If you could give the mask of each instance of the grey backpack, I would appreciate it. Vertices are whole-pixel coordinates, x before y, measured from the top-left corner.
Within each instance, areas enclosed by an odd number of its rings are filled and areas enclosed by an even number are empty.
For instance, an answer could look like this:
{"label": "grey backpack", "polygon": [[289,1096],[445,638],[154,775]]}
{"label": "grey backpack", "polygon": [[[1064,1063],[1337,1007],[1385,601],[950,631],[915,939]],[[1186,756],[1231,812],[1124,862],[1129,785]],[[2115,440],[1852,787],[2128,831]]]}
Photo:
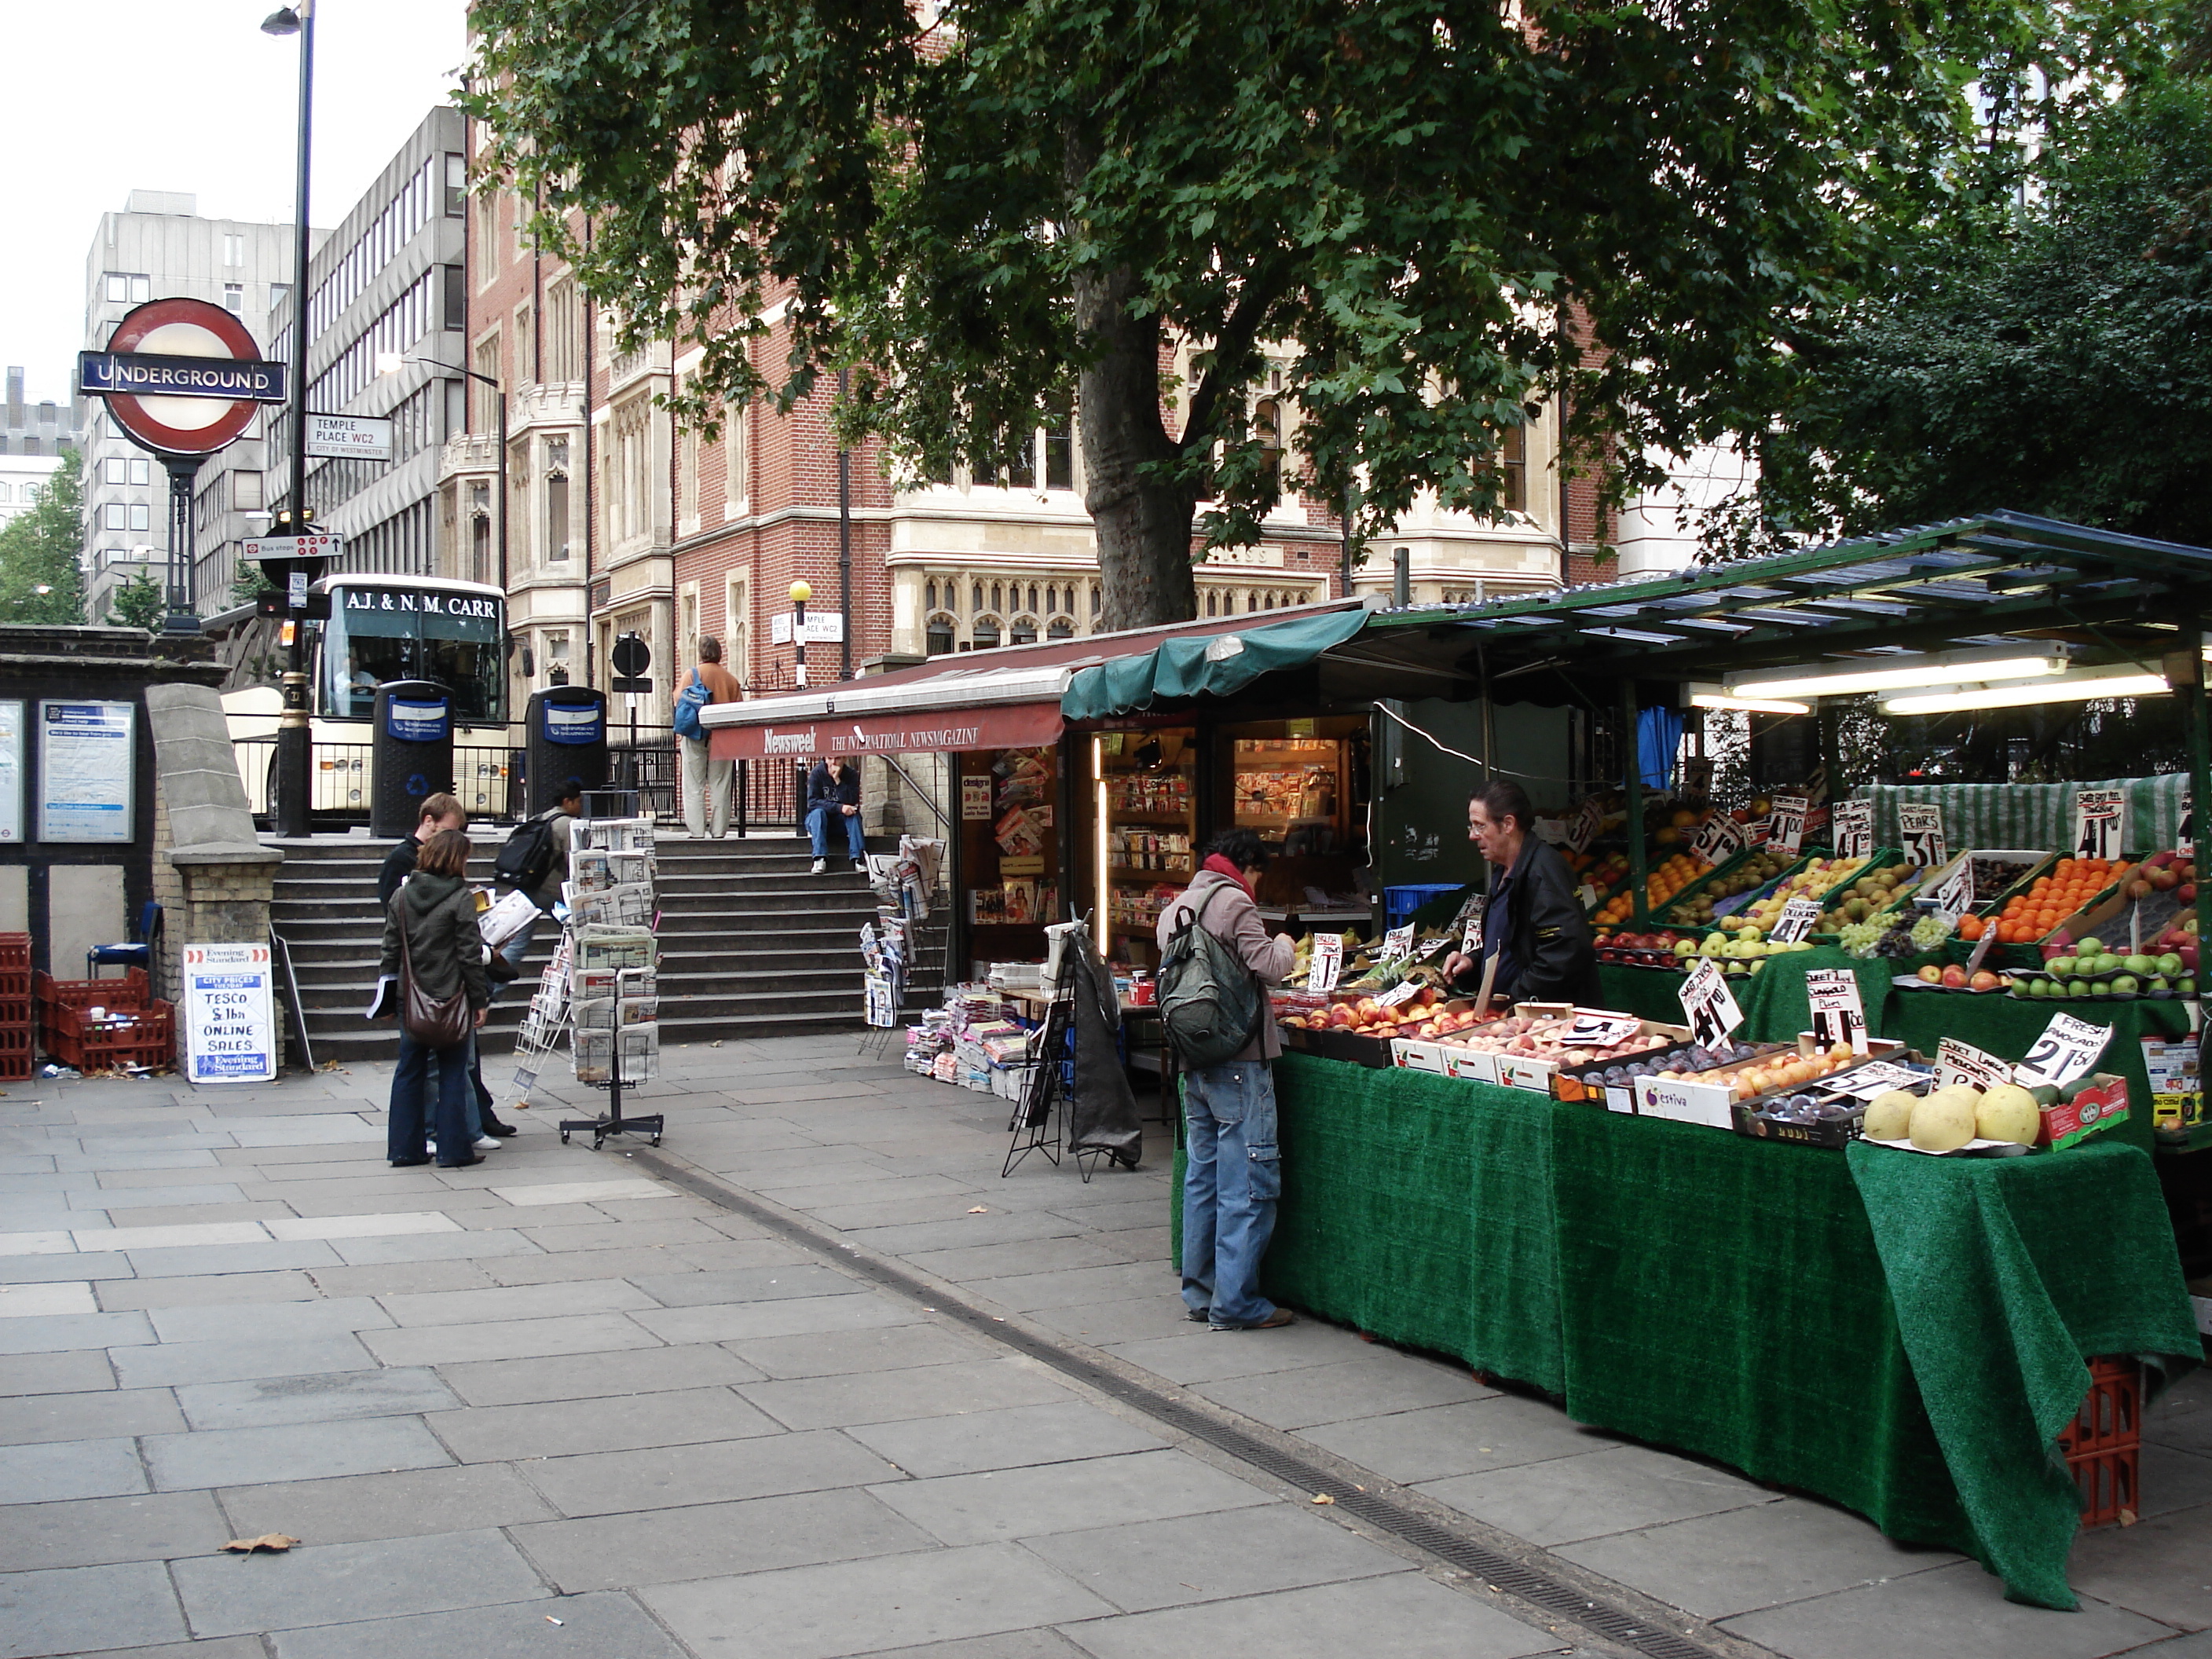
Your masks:
{"label": "grey backpack", "polygon": [[1267,1010],[1264,993],[1233,946],[1202,927],[1203,914],[1226,887],[1226,883],[1216,887],[1169,939],[1157,976],[1158,997],[1164,1032],[1186,1069],[1204,1069],[1234,1059],[1252,1040]]}

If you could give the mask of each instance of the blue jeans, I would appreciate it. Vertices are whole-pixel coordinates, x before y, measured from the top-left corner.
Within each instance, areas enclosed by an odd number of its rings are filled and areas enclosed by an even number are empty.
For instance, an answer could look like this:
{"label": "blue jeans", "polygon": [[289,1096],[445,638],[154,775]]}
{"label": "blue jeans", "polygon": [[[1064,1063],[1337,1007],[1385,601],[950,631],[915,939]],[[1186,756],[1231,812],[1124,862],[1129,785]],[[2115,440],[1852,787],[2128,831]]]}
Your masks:
{"label": "blue jeans", "polygon": [[850,858],[856,863],[865,857],[865,841],[860,815],[857,811],[849,817],[843,815],[838,804],[833,802],[816,806],[810,814],[808,822],[812,841],[813,855],[819,860],[830,857],[830,820],[836,820],[843,823]]}
{"label": "blue jeans", "polygon": [[1258,1292],[1259,1271],[1272,1235],[1281,1184],[1276,1103],[1270,1071],[1262,1061],[1237,1061],[1183,1073],[1187,1150],[1182,1249],[1182,1296],[1193,1312],[1208,1312],[1216,1328],[1255,1325],[1274,1313],[1274,1305]]}
{"label": "blue jeans", "polygon": [[[389,1108],[386,1156],[392,1161],[418,1160],[427,1156],[426,1143],[434,1132],[441,1166],[451,1166],[473,1157],[473,1136],[466,1133],[468,1112],[473,1103],[469,1066],[471,1044],[469,1039],[444,1049],[432,1049],[402,1030],[399,1060],[393,1073]],[[428,1121],[428,1064],[434,1054],[438,1060],[434,1122]]]}
{"label": "blue jeans", "polygon": [[[473,1142],[483,1136],[483,1121],[491,1104],[491,1097],[481,1077],[481,1057],[475,1032],[471,1032],[466,1042],[466,1067],[469,1091],[465,1119],[470,1141]],[[443,1060],[437,1061],[442,1073]]]}

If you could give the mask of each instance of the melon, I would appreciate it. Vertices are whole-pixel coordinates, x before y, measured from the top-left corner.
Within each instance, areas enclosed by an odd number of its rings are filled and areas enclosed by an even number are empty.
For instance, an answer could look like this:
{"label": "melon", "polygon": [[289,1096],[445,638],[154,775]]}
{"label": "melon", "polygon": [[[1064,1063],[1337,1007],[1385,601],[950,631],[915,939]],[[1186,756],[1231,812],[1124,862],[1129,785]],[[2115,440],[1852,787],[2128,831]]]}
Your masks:
{"label": "melon", "polygon": [[1916,1104],[1911,1116],[1909,1133],[1913,1146],[1926,1152],[1943,1152],[1957,1150],[1974,1138],[1978,1092],[1962,1084],[1939,1090]]}
{"label": "melon", "polygon": [[1905,1090],[1893,1090],[1876,1095],[1869,1104],[1863,1127],[1863,1134],[1869,1139],[1885,1140],[1904,1139],[1907,1136],[1912,1111],[1919,1098]]}
{"label": "melon", "polygon": [[2007,1083],[1994,1087],[1983,1096],[1975,1113],[1976,1132],[1980,1138],[2033,1146],[2039,1135],[2040,1115],[2034,1097],[2024,1087]]}

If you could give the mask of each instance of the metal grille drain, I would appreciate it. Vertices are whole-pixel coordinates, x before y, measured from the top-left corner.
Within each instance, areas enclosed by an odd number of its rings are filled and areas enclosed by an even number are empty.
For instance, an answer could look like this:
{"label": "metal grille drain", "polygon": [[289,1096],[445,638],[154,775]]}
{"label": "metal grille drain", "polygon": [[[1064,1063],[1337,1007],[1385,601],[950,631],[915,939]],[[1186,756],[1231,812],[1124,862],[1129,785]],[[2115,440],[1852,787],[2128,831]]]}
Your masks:
{"label": "metal grille drain", "polygon": [[1342,1487],[1340,1479],[1300,1458],[1030,1332],[1014,1327],[927,1284],[902,1267],[823,1239],[811,1228],[754,1201],[743,1193],[661,1153],[639,1150],[630,1155],[667,1182],[816,1251],[832,1254],[845,1269],[1008,1346],[1306,1492],[1330,1490],[1335,1507],[1533,1606],[1541,1608],[1613,1643],[1656,1659],[1721,1659],[1713,1650],[1589,1595],[1556,1577],[1452,1531],[1387,1497]]}

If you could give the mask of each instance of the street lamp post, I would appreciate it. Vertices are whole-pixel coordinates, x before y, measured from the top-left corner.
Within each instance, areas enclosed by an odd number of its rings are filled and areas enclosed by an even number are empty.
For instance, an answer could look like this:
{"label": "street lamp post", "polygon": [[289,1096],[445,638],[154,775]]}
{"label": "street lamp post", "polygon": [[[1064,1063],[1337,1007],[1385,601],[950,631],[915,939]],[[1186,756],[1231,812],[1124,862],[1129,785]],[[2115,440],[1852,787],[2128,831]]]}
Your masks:
{"label": "street lamp post", "polygon": [[[314,12],[312,0],[272,12],[260,27],[270,35],[300,34],[294,279],[291,404],[290,526],[295,536],[307,533],[305,428],[307,418],[310,186]],[[304,619],[295,597],[289,629],[276,746],[276,823],[280,836],[301,838],[311,834],[312,740],[306,666]]]}
{"label": "street lamp post", "polygon": [[789,596],[794,605],[793,629],[795,653],[795,686],[803,689],[808,685],[806,659],[805,605],[811,594],[811,585],[803,580],[793,581],[789,589]]}

